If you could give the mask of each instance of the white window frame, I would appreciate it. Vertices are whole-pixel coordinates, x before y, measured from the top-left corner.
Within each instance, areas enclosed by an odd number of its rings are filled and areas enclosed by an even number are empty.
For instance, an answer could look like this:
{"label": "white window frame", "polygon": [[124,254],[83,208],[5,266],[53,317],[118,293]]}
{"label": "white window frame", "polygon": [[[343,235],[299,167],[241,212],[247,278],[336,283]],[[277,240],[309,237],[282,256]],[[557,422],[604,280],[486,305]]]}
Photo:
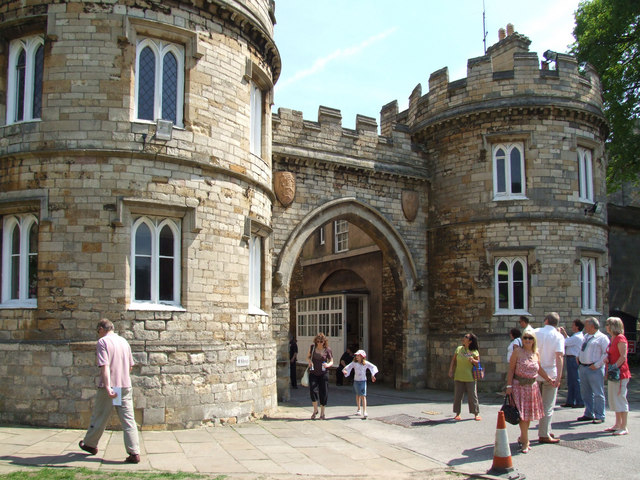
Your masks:
{"label": "white window frame", "polygon": [[[131,255],[130,260],[131,270],[130,274],[131,302],[129,308],[133,310],[183,310],[180,304],[181,282],[181,246],[182,242],[180,222],[170,218],[158,218],[141,216],[133,222],[131,230]],[[136,286],[136,237],[137,229],[143,224],[150,228],[151,236],[151,299],[140,300],[135,298]],[[168,225],[174,235],[173,256],[174,263],[173,276],[173,300],[160,300],[159,275],[160,265],[159,242],[161,230]]]}
{"label": "white window frame", "polygon": [[[2,282],[1,301],[0,308],[37,308],[37,298],[29,298],[29,261],[31,256],[38,256],[38,251],[34,252],[29,252],[29,234],[33,226],[38,224],[38,220],[34,214],[27,214],[25,215],[8,215],[3,218],[2,253]],[[13,233],[17,227],[20,232],[19,242],[18,281],[18,298],[11,298],[12,286],[11,274],[12,256],[11,245]]]}
{"label": "white window frame", "polygon": [[597,263],[595,258],[591,257],[582,257],[580,260],[580,270],[579,281],[581,294],[580,297],[580,305],[582,314],[598,314],[597,307]]}
{"label": "white window frame", "polygon": [[578,166],[579,188],[579,200],[583,202],[594,203],[593,175],[593,170],[592,151],[586,148],[578,147],[577,150]]}
{"label": "white window frame", "polygon": [[[495,259],[494,268],[494,284],[495,306],[495,314],[501,315],[528,314],[528,277],[527,258],[519,256],[517,257],[500,257]],[[523,303],[522,308],[515,308],[514,302],[515,281],[513,272],[514,266],[519,263],[523,266],[523,278],[522,283],[523,293]],[[499,267],[502,262],[506,263],[508,271],[507,283],[508,287],[508,304],[507,308],[500,307],[500,284],[499,271]]]}
{"label": "white window frame", "polygon": [[345,220],[336,220],[334,223],[334,253],[339,253],[343,252],[348,251],[348,222]]}
{"label": "white window frame", "polygon": [[325,229],[324,225],[319,228],[319,245],[325,245]]}
{"label": "white window frame", "polygon": [[[518,141],[513,143],[502,143],[493,145],[492,150],[493,176],[493,181],[494,201],[503,200],[526,199],[526,179],[524,149],[524,144]],[[510,159],[511,153],[515,148],[520,152],[521,192],[512,193],[512,172]],[[499,191],[498,162],[497,153],[501,148],[504,152],[504,167],[505,191]]]}
{"label": "white window frame", "polygon": [[[162,119],[163,65],[163,61],[166,54],[173,53],[177,61],[177,75],[176,122],[175,126],[179,127],[183,127],[184,94],[185,60],[185,55],[184,46],[177,44],[151,38],[142,38],[137,42],[136,53],[136,71],[134,106],[134,116],[137,122],[142,122],[155,123],[158,119]],[[148,46],[154,54],[155,60],[154,110],[154,118],[152,121],[139,118],[138,110],[140,86],[141,77],[138,73],[140,70],[139,62],[141,53]]]}
{"label": "white window frame", "polygon": [[261,158],[262,154],[263,119],[263,103],[264,94],[258,85],[252,80],[250,83],[250,153]]}
{"label": "white window frame", "polygon": [[[35,56],[38,49],[44,45],[44,39],[42,35],[35,35],[16,39],[10,42],[9,51],[7,93],[7,101],[6,124],[12,124],[40,120],[40,117],[33,117],[33,105],[35,93],[34,87],[35,73]],[[19,53],[23,49],[26,55],[24,97],[23,112],[24,118],[18,121],[15,117],[18,109],[18,91],[16,69]]]}
{"label": "white window frame", "polygon": [[262,236],[252,233],[249,239],[249,304],[248,306],[249,314],[258,315],[266,315],[263,309],[263,288],[264,284],[263,265],[263,253],[264,249],[263,244],[264,240]]}

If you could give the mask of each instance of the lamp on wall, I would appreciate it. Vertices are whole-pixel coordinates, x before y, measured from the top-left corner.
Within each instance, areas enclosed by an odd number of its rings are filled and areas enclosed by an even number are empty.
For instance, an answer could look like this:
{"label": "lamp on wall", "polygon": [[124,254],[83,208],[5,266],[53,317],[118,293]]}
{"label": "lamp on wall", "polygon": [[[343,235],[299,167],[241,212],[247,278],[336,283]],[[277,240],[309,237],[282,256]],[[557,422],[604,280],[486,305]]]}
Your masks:
{"label": "lamp on wall", "polygon": [[156,129],[155,138],[158,140],[168,141],[172,139],[173,123],[172,121],[159,119],[156,122]]}
{"label": "lamp on wall", "polygon": [[601,204],[597,203],[599,202],[594,202],[591,206],[584,209],[584,214],[587,215],[599,214],[601,212],[602,208]]}

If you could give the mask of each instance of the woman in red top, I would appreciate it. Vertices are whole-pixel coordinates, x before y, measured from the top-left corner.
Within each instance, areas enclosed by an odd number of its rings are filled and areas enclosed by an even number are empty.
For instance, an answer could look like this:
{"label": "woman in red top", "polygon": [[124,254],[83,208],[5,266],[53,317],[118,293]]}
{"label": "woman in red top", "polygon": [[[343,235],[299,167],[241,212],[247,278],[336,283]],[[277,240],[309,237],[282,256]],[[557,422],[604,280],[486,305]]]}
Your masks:
{"label": "woman in red top", "polygon": [[624,333],[624,326],[622,320],[617,317],[609,317],[606,321],[606,329],[611,337],[611,342],[608,348],[608,356],[606,361],[609,369],[617,367],[620,371],[619,380],[608,380],[608,396],[610,408],[615,411],[616,419],[615,425],[604,430],[610,432],[614,435],[628,435],[627,420],[629,408],[627,398],[627,386],[631,376],[627,360],[628,343]]}

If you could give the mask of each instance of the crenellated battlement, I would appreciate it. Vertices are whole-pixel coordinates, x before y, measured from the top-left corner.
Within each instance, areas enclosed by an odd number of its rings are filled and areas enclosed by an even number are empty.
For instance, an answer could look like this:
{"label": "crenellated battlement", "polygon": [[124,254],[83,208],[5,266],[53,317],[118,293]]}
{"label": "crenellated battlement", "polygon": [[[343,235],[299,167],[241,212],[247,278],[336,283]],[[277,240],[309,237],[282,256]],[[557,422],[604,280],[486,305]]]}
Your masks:
{"label": "crenellated battlement", "polygon": [[[450,82],[448,67],[432,72],[428,84],[428,93],[422,95],[422,87],[419,83],[409,97],[409,107],[405,114],[407,124],[415,131],[434,123],[469,113],[506,107],[551,106],[562,108],[572,108],[600,115],[602,106],[600,81],[594,69],[588,64],[583,75],[579,70],[576,58],[570,55],[547,51],[542,61],[537,53],[529,51],[530,40],[525,36],[514,32],[505,36],[499,42],[489,48],[484,56],[469,59],[467,65],[467,77]],[[382,131],[387,127],[383,118]]]}
{"label": "crenellated battlement", "polygon": [[334,165],[352,168],[422,176],[424,161],[413,144],[409,130],[406,126],[393,120],[398,114],[397,102],[393,102],[384,108],[382,116],[386,119],[384,111],[389,117],[382,135],[378,135],[378,125],[375,118],[360,115],[356,115],[356,129],[342,128],[342,115],[340,110],[323,106],[319,106],[317,121],[304,120],[302,112],[280,107],[272,116],[273,136],[273,154],[298,158],[305,161],[323,161]]}

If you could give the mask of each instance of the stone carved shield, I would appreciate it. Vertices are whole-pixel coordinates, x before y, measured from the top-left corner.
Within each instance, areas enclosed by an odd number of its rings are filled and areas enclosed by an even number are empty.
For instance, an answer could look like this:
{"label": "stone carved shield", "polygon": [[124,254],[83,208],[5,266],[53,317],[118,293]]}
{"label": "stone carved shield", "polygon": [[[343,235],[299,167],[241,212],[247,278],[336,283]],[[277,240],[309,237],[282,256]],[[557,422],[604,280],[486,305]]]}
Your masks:
{"label": "stone carved shield", "polygon": [[403,191],[401,200],[402,208],[405,217],[408,221],[413,222],[417,216],[419,205],[419,197],[417,192],[413,191]]}
{"label": "stone carved shield", "polygon": [[288,207],[293,202],[295,195],[295,175],[290,172],[280,171],[274,173],[274,186],[276,197],[284,207]]}

